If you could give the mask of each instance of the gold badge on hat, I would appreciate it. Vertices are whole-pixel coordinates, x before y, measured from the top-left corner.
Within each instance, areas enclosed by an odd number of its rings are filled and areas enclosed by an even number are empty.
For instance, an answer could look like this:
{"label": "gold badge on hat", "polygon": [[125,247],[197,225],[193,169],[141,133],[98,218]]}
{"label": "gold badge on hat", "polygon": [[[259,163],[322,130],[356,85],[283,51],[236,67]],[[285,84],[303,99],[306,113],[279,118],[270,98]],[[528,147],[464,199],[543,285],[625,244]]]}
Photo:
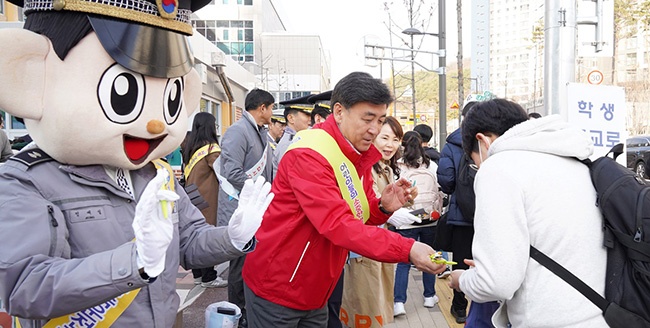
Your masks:
{"label": "gold badge on hat", "polygon": [[156,0],[156,3],[161,17],[167,19],[175,19],[178,11],[178,0]]}

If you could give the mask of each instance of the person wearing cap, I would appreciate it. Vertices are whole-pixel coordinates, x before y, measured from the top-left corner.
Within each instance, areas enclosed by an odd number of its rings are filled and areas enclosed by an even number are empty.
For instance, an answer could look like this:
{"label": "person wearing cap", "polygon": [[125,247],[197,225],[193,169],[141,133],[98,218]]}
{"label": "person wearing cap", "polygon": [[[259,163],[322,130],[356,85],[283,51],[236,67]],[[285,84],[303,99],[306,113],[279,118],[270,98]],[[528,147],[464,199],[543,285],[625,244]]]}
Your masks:
{"label": "person wearing cap", "polygon": [[283,115],[279,115],[273,114],[271,118],[271,122],[268,126],[267,140],[270,146],[274,152],[277,147],[277,143],[281,138],[284,133],[286,126],[286,120]]}
{"label": "person wearing cap", "polygon": [[[238,197],[245,181],[250,177],[254,180],[261,178],[273,182],[272,150],[267,141],[267,132],[265,125],[270,124],[275,103],[275,99],[268,91],[256,88],[250,91],[245,98],[245,110],[241,119],[234,123],[225,133],[222,140],[222,152],[215,162],[214,166],[219,182],[218,210],[217,215],[217,226],[226,226],[232,224],[228,221],[238,207]],[[228,278],[228,301],[238,306],[241,310],[240,326],[245,327],[247,323],[247,313],[241,271],[245,260],[244,256],[230,260]]]}
{"label": "person wearing cap", "polygon": [[241,256],[255,248],[254,236],[272,196],[269,182],[248,180],[241,194],[240,211],[234,214],[228,227],[211,227],[173,176],[171,166],[160,159],[178,147],[186,134],[188,117],[199,104],[202,83],[195,69],[187,38],[192,32],[190,14],[209,2],[190,0],[152,2],[144,0],[106,2],[101,0],[10,0],[14,4],[24,7],[27,18],[24,29],[0,29],[0,107],[13,116],[22,117],[34,142],[0,167],[0,297],[7,312],[18,318],[20,327],[77,327],[81,326],[126,327],[172,327],[181,301],[175,290],[179,264],[186,268],[204,268]]}
{"label": "person wearing cap", "polygon": [[[453,254],[453,261],[459,263],[453,266],[454,269],[467,269],[468,265],[463,260],[472,258],[472,242],[474,234],[473,220],[474,208],[460,208],[465,204],[474,200],[459,200],[463,195],[457,191],[461,162],[464,155],[462,144],[462,125],[447,137],[439,162],[437,173],[438,181],[442,191],[450,196],[447,217],[447,223],[451,228],[451,250]],[[489,325],[491,316],[499,306],[495,301],[484,305],[479,303],[472,303],[469,314],[472,318],[468,319],[467,308],[468,302],[461,290],[455,290],[450,311],[457,323],[463,323],[468,320],[473,323],[483,322]],[[479,102],[490,99],[492,95],[488,90],[483,94],[469,94],[464,102],[461,113],[463,117]],[[470,183],[470,187],[473,195],[473,184]],[[463,215],[468,213],[472,216]]]}
{"label": "person wearing cap", "polygon": [[275,197],[265,214],[262,226],[256,235],[259,241],[258,248],[247,257],[243,272],[248,313],[249,328],[282,327],[326,327],[328,319],[326,303],[342,272],[349,250],[376,260],[386,262],[412,262],[418,269],[431,273],[441,272],[445,266],[431,262],[430,256],[435,252],[430,246],[377,227],[386,222],[392,213],[413,197],[415,190],[407,180],[401,179],[389,184],[378,198],[373,189],[372,166],[383,157],[372,143],[379,132],[392,99],[389,89],[382,81],[362,72],[353,72],[339,81],[332,92],[333,113],[325,122],[312,129],[299,132],[280,163],[272,189]]}
{"label": "person wearing cap", "polygon": [[301,97],[281,102],[279,103],[284,106],[284,114],[287,124],[285,128],[284,133],[277,146],[274,153],[273,166],[273,171],[275,176],[280,161],[293,139],[296,133],[309,128],[311,117],[311,112],[313,108],[313,105],[309,103],[308,99],[310,96]]}
{"label": "person wearing cap", "polygon": [[314,125],[325,121],[325,120],[331,113],[331,108],[330,101],[332,90],[315,95],[311,96],[307,99],[314,106],[311,115],[311,126],[313,127]]}

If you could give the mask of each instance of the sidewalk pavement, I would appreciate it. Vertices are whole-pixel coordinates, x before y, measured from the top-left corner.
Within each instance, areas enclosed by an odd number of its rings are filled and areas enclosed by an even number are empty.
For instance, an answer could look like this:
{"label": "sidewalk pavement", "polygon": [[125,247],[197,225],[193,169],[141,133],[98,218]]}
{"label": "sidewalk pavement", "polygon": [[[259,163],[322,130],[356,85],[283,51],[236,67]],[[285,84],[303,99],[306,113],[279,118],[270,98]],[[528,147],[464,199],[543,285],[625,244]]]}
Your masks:
{"label": "sidewalk pavement", "polygon": [[[463,328],[463,324],[456,324],[454,319],[449,312],[453,296],[453,292],[447,285],[448,280],[436,279],[436,293],[441,301],[433,308],[423,308],[423,296],[422,273],[412,269],[409,276],[408,300],[405,305],[406,315],[396,317],[394,322],[383,326],[387,328],[417,328],[422,327],[445,328]],[[217,302],[227,300],[227,288],[203,288],[195,286],[191,272],[179,267],[177,282],[177,291],[181,297],[181,309],[187,296],[199,295],[195,301],[184,309],[175,328],[205,328],[204,312],[208,305]],[[217,265],[218,276],[227,279],[228,262]]]}

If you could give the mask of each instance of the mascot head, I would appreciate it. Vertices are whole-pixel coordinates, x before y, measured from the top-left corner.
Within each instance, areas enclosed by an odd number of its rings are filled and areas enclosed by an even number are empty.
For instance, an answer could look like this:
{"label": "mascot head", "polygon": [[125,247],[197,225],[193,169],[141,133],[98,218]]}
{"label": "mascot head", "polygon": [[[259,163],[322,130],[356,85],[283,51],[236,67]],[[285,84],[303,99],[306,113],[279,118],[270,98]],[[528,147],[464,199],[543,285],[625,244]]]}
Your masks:
{"label": "mascot head", "polygon": [[59,162],[76,165],[102,164],[129,169],[140,168],[152,160],[166,155],[179,146],[186,134],[188,116],[198,107],[202,86],[197,73],[193,68],[193,59],[186,36],[192,33],[190,14],[207,4],[207,0],[8,0],[16,5],[24,7],[27,17],[24,30],[8,29],[0,30],[0,83],[0,108],[15,116],[24,118],[28,131],[38,146]]}

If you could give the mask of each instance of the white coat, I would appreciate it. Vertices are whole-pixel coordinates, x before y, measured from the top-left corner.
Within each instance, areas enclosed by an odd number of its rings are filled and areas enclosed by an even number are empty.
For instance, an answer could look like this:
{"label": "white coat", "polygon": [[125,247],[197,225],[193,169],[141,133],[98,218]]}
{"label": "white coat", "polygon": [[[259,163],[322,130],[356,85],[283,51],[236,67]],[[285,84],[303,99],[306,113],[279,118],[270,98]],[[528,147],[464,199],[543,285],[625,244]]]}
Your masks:
{"label": "white coat", "polygon": [[496,327],[504,327],[508,317],[513,327],[607,327],[599,309],[569,285],[529,257],[530,243],[562,265],[603,296],[605,287],[606,250],[603,246],[602,217],[596,205],[596,192],[590,179],[588,167],[574,158],[585,159],[593,153],[593,146],[589,136],[581,130],[566,123],[557,115],[521,123],[507,131],[493,142],[488,151],[489,156],[481,165],[475,180],[476,203],[475,232],[472,250],[476,267],[462,273],[459,281],[461,290],[473,301],[481,302],[505,300],[505,305],[500,308],[492,319]]}

